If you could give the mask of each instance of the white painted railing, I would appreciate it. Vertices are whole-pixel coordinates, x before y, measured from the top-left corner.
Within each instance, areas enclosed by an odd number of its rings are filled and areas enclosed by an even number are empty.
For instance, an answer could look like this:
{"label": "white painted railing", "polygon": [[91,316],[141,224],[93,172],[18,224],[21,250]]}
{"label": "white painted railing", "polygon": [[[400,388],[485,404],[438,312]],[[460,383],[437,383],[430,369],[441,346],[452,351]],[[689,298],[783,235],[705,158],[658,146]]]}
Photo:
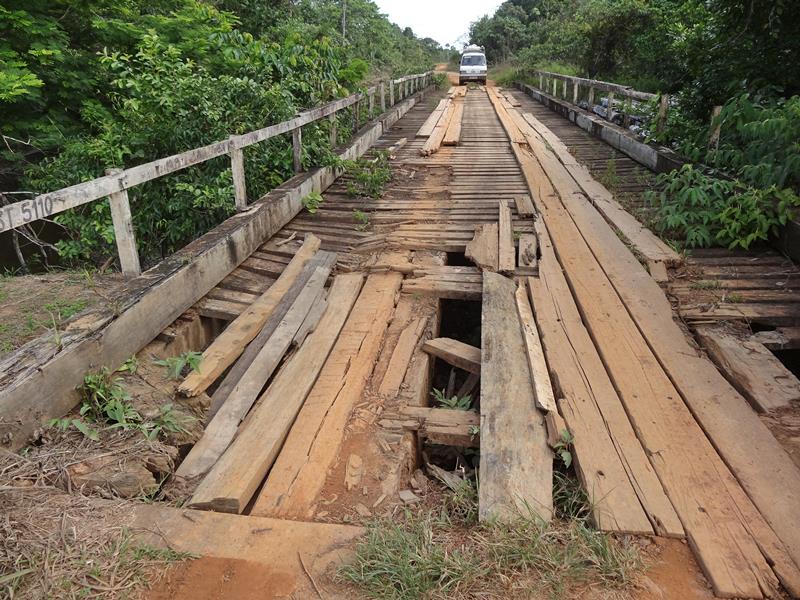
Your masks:
{"label": "white painted railing", "polygon": [[419,90],[431,84],[433,72],[427,72],[380,82],[367,90],[300,113],[293,119],[241,135],[233,135],[226,140],[126,169],[109,169],[105,176],[52,192],[42,194],[30,199],[0,207],[0,233],[99,199],[109,197],[118,252],[123,273],[130,276],[137,276],[141,271],[127,190],[135,186],[226,154],[230,155],[234,188],[235,204],[239,211],[247,208],[246,180],[244,170],[243,149],[276,136],[291,133],[293,144],[293,165],[296,173],[302,172],[302,127],[327,117],[331,119],[331,146],[336,147],[337,136],[335,114],[353,106],[354,118],[354,129],[358,130],[362,122],[361,116],[362,102],[368,101],[368,120],[374,117],[376,95],[382,112]]}

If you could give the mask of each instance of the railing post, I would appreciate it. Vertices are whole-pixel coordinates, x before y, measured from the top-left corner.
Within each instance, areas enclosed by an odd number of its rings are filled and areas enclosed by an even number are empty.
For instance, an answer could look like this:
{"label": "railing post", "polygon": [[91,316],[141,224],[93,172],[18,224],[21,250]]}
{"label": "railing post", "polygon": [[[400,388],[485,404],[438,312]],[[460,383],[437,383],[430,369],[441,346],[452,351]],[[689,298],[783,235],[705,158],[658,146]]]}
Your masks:
{"label": "railing post", "polygon": [[390,100],[389,105],[394,107],[395,101],[394,80],[390,78],[389,85],[389,94]]}
{"label": "railing post", "polygon": [[354,135],[358,131],[360,127],[361,105],[361,98],[354,104]]}
{"label": "railing post", "polygon": [[302,172],[302,127],[298,127],[292,131],[293,161],[294,172],[298,173]]}
{"label": "railing post", "polygon": [[386,110],[385,84],[385,82],[381,80],[380,85],[380,98],[381,114],[385,112]]}
{"label": "railing post", "polygon": [[566,100],[568,96],[567,97],[568,80],[565,78],[563,81],[563,96],[564,100]]}
{"label": "railing post", "polygon": [[614,112],[613,106],[614,100],[615,95],[613,91],[608,93],[607,100],[606,120],[610,121],[612,120]]}
{"label": "railing post", "polygon": [[594,100],[595,89],[593,85],[590,85],[588,96],[588,109],[591,113]]}
{"label": "railing post", "polygon": [[330,144],[332,149],[337,147],[337,121],[336,114],[334,113],[329,115],[330,127]]}
{"label": "railing post", "polygon": [[658,112],[656,129],[657,133],[662,133],[666,125],[667,112],[669,104],[669,94],[661,94],[659,104],[659,108]]}
{"label": "railing post", "polygon": [[545,91],[544,88],[544,77],[542,73],[539,73],[539,88],[541,91]]}
{"label": "railing post", "polygon": [[577,105],[578,104],[579,94],[579,84],[578,80],[573,80],[573,104]]}
{"label": "railing post", "polygon": [[[116,243],[122,272],[126,277],[135,277],[141,274],[141,268],[136,244],[127,189],[110,194],[109,199]],[[117,175],[123,172],[119,169],[107,169],[106,175]]]}
{"label": "railing post", "polygon": [[368,112],[370,121],[374,116],[374,92],[369,92]]}
{"label": "railing post", "polygon": [[553,92],[553,96],[557,98],[557,79],[555,78],[553,78],[553,87],[552,85]]}
{"label": "railing post", "polygon": [[232,176],[234,186],[235,206],[237,210],[242,211],[247,209],[247,203],[246,184],[244,167],[243,150],[240,148],[236,148],[233,141],[236,136],[230,136],[231,144],[231,148],[230,152]]}
{"label": "railing post", "polygon": [[713,106],[711,117],[711,130],[707,148],[711,151],[712,147],[716,150],[719,144],[719,140],[721,133],[721,123],[715,123],[722,110],[722,106]]}

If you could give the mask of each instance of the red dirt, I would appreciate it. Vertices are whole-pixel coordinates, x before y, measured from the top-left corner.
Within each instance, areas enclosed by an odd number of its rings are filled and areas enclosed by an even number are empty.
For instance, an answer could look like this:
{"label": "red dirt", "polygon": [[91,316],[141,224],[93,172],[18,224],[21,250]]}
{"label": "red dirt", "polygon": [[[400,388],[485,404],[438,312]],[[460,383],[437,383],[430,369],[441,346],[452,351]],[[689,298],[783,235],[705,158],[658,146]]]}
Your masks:
{"label": "red dirt", "polygon": [[687,544],[680,540],[661,538],[652,538],[654,550],[646,552],[652,557],[648,568],[642,577],[643,590],[635,595],[636,600],[697,600],[714,599],[714,596],[699,568]]}

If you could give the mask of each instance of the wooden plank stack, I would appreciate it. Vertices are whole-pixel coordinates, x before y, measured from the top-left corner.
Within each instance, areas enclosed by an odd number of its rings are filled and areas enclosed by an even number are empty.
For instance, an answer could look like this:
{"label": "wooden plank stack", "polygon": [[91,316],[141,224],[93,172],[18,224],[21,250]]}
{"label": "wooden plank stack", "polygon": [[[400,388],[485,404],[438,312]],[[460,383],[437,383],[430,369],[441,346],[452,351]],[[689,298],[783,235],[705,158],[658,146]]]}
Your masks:
{"label": "wooden plank stack", "polygon": [[451,89],[447,98],[443,99],[418,131],[415,137],[422,138],[428,138],[420,151],[423,156],[429,156],[437,152],[442,145],[457,145],[460,140],[465,100],[467,90],[466,86],[459,86]]}

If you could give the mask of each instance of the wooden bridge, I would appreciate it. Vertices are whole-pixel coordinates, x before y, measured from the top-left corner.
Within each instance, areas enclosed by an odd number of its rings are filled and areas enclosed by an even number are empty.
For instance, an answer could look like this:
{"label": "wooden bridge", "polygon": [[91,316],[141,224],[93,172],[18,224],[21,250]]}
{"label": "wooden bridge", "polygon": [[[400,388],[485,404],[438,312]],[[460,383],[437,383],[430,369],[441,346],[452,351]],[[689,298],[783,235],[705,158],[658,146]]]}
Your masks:
{"label": "wooden bridge", "polygon": [[[0,362],[0,433],[8,447],[19,447],[45,419],[67,413],[78,402],[74,390],[88,370],[104,365],[115,368],[132,354],[171,356],[187,350],[204,351],[200,369],[170,386],[176,401],[206,405],[206,428],[174,474],[191,489],[186,509],[143,509],[139,524],[157,522],[174,547],[227,557],[253,558],[253,548],[273,545],[267,556],[293,555],[292,539],[310,552],[312,574],[323,571],[333,549],[348,545],[361,530],[340,523],[418,500],[421,451],[428,445],[480,446],[480,518],[508,518],[532,507],[545,521],[552,517],[553,450],[567,429],[571,435],[577,475],[591,498],[594,525],[608,532],[685,539],[718,597],[756,598],[800,595],[800,451],[788,428],[800,409],[800,383],[769,350],[796,347],[800,324],[799,269],[777,252],[703,251],[684,258],[646,229],[643,192],[653,185],[654,172],[675,163],[675,155],[640,142],[624,128],[576,106],[580,96],[606,93],[642,101],[637,92],[595,82],[542,74],[539,88],[453,87],[447,94],[430,89],[428,74],[399,82],[405,92],[387,103],[380,88],[336,105],[338,110],[368,99],[371,118],[378,105],[389,110],[364,124],[342,157],[389,152],[393,176],[383,195],[374,201],[351,197],[347,179],[326,168],[300,174],[253,204],[245,204],[245,184],[236,185],[239,213],[165,262],[131,280],[112,303],[73,318],[57,347],[48,338],[34,341]],[[170,172],[208,157],[230,152],[235,173],[240,148],[332,114],[333,108],[311,111],[291,122],[149,166],[82,185],[83,200],[108,196],[125,211],[124,190],[154,173]],[[475,412],[432,407],[431,388],[443,388],[447,397],[472,395]],[[134,244],[119,228],[123,266],[132,273]],[[302,208],[301,199],[313,190],[324,190],[324,201],[314,214]],[[297,577],[297,589],[308,589],[304,573],[285,556],[275,559]],[[75,190],[48,195],[54,207],[74,206]],[[275,531],[256,541],[255,528]],[[367,216],[355,222],[354,209]]]}

